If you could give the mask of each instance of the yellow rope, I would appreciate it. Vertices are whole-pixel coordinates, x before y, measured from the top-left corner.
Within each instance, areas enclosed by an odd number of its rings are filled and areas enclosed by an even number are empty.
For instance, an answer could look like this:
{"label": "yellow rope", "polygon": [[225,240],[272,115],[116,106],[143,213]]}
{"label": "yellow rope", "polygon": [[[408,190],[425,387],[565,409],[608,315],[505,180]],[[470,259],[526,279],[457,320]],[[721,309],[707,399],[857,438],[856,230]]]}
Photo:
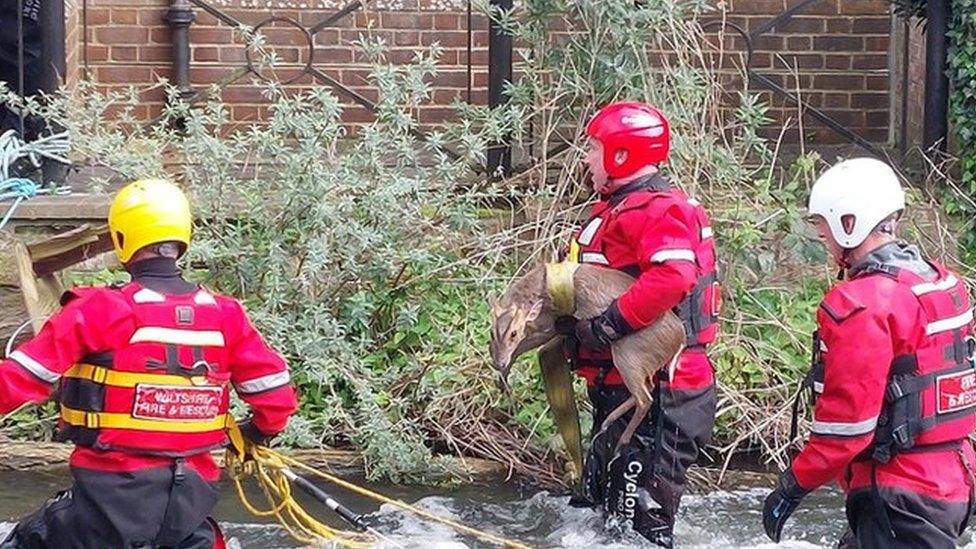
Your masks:
{"label": "yellow rope", "polygon": [[[501,547],[517,549],[535,549],[528,545],[485,532],[423,510],[401,501],[385,496],[308,466],[301,462],[264,447],[248,445],[248,459],[243,461],[235,451],[227,451],[226,464],[230,478],[234,482],[239,499],[247,510],[258,517],[275,517],[291,536],[301,543],[309,544],[325,539],[340,546],[355,549],[370,547],[379,540],[370,535],[334,529],[322,523],[307,513],[293,498],[291,484],[282,471],[290,467],[318,477],[338,486],[381,503],[386,503],[428,520],[448,526],[460,532]],[[253,475],[264,492],[270,506],[268,509],[260,509],[250,502],[243,489],[243,480]]]}
{"label": "yellow rope", "polygon": [[[369,535],[335,529],[328,526],[307,513],[293,497],[291,484],[283,472],[285,465],[277,454],[265,448],[250,446],[248,450],[249,459],[243,461],[235,451],[228,451],[226,455],[226,467],[242,504],[249,512],[258,517],[274,517],[294,539],[303,544],[312,544],[324,539],[342,547],[350,549],[363,549],[373,546],[376,540]],[[244,491],[243,482],[247,477],[254,477],[261,488],[269,504],[269,508],[261,509],[251,502]]]}
{"label": "yellow rope", "polygon": [[533,547],[517,541],[504,538],[473,528],[452,520],[439,516],[398,500],[385,496],[344,480],[336,476],[312,468],[290,457],[278,454],[279,458],[286,464],[328,481],[336,485],[378,502],[389,504],[422,517],[428,520],[448,526],[458,531],[502,547],[517,549],[534,549]]}

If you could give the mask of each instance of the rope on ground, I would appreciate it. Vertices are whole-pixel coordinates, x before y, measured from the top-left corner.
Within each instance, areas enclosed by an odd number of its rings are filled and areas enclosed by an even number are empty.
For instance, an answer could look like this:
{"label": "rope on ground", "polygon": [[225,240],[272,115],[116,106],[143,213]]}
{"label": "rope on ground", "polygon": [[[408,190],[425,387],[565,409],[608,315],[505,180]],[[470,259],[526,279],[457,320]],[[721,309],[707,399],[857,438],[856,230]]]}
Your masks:
{"label": "rope on ground", "polygon": [[[504,548],[519,549],[535,549],[529,545],[476,529],[456,521],[442,517],[401,501],[386,496],[349,482],[339,477],[320,471],[294,459],[264,447],[250,446],[248,451],[251,459],[242,462],[235,452],[229,451],[227,457],[227,466],[242,501],[247,509],[258,516],[275,516],[294,538],[303,543],[312,543],[317,535],[341,546],[355,549],[368,546],[376,541],[357,533],[332,529],[322,524],[304,512],[292,498],[287,479],[283,479],[285,470],[293,468],[325,480],[335,485],[380,503],[388,504],[433,522],[448,526],[459,532]],[[252,474],[256,477],[272,507],[267,510],[257,510],[246,500],[241,481]],[[371,530],[374,536],[379,534]]]}

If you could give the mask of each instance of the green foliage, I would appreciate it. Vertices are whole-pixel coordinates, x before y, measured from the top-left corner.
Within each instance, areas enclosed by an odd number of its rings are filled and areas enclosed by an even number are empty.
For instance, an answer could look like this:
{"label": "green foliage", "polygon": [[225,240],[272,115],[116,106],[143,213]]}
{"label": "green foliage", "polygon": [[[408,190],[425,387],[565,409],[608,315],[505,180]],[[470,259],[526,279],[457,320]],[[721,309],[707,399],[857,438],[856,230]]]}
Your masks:
{"label": "green foliage", "polygon": [[947,212],[967,221],[960,239],[961,248],[972,254],[976,251],[976,229],[972,221],[976,213],[976,205],[971,198],[976,195],[976,0],[954,0],[952,4],[952,16],[949,33],[948,73],[952,88],[949,99],[949,114],[957,140],[961,177],[959,193],[944,192],[942,199]]}

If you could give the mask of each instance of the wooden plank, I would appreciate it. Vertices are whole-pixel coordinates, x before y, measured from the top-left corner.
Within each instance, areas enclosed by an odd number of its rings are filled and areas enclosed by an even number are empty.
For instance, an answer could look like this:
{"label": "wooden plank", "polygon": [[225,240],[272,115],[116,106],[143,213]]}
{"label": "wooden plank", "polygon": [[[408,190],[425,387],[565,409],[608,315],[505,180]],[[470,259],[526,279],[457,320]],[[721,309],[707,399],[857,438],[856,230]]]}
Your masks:
{"label": "wooden plank", "polygon": [[38,278],[34,271],[34,266],[27,247],[23,242],[17,242],[14,246],[14,257],[19,269],[21,291],[31,324],[36,334],[48,317],[60,307],[60,297],[64,290],[59,276],[55,274],[48,274]]}
{"label": "wooden plank", "polygon": [[37,221],[90,221],[103,222],[107,217],[112,196],[104,194],[89,194],[77,193],[69,195],[57,196],[39,195],[21,203],[10,219],[14,222]]}
{"label": "wooden plank", "polygon": [[111,250],[113,246],[106,224],[94,225],[85,224],[80,227],[30,245],[28,249],[32,260],[35,274],[40,277],[55,273],[61,270]]}

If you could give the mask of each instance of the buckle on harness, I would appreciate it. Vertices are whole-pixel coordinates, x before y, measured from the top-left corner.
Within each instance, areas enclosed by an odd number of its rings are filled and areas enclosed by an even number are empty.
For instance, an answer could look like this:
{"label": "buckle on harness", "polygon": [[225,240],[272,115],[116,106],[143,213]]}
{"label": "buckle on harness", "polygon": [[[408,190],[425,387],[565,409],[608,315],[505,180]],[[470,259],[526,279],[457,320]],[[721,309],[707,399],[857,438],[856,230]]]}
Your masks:
{"label": "buckle on harness", "polygon": [[886,397],[889,402],[892,402],[899,399],[903,397],[907,394],[901,386],[896,382],[891,382],[886,389]]}
{"label": "buckle on harness", "polygon": [[902,424],[892,430],[892,436],[895,441],[899,447],[907,446],[910,442],[909,427],[907,424]]}
{"label": "buckle on harness", "polygon": [[90,413],[84,413],[84,423],[86,428],[91,429],[98,429],[100,425],[99,417],[98,414]]}

